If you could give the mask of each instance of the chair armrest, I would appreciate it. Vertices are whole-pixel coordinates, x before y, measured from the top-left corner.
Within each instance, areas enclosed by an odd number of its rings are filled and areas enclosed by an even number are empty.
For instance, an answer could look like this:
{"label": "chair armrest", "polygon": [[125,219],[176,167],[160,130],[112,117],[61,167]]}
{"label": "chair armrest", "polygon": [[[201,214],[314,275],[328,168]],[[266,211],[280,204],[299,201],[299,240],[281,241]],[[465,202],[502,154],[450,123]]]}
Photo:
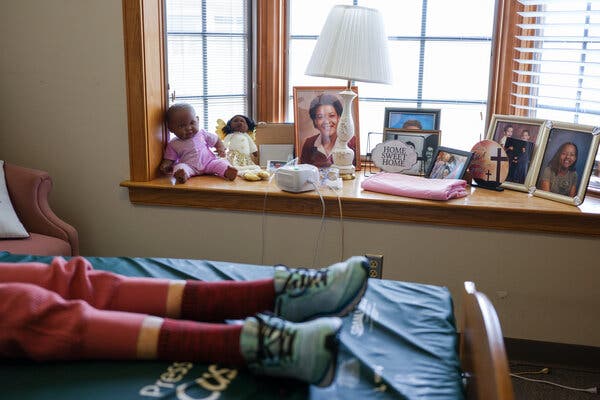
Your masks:
{"label": "chair armrest", "polygon": [[70,242],[72,255],[79,255],[78,233],[75,228],[59,218],[52,210],[48,202],[48,197],[52,187],[52,180],[47,172],[37,170],[14,165],[5,162],[4,166],[7,188],[14,208],[20,220],[28,231],[58,238]]}
{"label": "chair armrest", "polygon": [[473,282],[465,282],[462,299],[462,330],[460,346],[460,357],[462,370],[467,376],[466,399],[502,400],[514,400],[514,395],[500,323],[495,309],[486,295],[478,291]]}

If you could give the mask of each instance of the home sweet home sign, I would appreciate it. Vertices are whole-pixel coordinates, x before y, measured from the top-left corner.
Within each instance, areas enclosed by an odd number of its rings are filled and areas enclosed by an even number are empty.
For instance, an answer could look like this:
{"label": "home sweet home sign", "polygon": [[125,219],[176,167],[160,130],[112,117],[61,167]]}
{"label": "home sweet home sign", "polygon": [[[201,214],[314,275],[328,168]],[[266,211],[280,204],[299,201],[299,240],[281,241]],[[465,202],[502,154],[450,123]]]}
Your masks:
{"label": "home sweet home sign", "polygon": [[391,140],[379,144],[372,150],[372,158],[374,165],[384,171],[399,173],[410,169],[418,162],[418,155],[414,147],[410,146],[399,140]]}

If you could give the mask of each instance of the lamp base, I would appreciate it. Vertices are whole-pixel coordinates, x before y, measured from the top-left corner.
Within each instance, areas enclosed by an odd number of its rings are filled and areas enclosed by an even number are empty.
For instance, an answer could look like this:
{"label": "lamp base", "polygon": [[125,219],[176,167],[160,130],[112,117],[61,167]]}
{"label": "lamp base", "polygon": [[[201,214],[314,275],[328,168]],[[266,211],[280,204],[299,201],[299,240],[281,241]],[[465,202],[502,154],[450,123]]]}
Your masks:
{"label": "lamp base", "polygon": [[334,149],[333,157],[334,155],[334,163],[330,166],[337,168],[339,171],[340,177],[344,180],[349,180],[355,178],[355,171],[356,169],[352,162],[354,158],[354,152],[349,148],[345,149],[340,149],[337,153]]}
{"label": "lamp base", "polygon": [[350,180],[355,178],[355,167],[353,163],[355,159],[355,151],[348,146],[348,142],[354,137],[354,122],[352,114],[352,103],[356,95],[352,90],[348,89],[339,93],[339,96],[342,98],[343,106],[342,114],[338,123],[337,134],[338,134],[336,144],[333,150],[333,166],[339,169],[340,177],[344,180]]}

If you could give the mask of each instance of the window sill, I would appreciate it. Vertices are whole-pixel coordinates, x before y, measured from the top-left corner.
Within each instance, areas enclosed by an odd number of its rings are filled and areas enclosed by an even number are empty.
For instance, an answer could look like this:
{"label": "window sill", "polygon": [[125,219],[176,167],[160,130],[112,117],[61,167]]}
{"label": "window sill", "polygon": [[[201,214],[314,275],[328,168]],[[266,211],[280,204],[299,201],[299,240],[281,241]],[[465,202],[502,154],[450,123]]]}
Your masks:
{"label": "window sill", "polygon": [[[437,201],[408,198],[365,191],[359,187],[364,175],[360,171],[356,180],[345,181],[341,194],[342,212],[344,218],[482,228],[493,229],[600,236],[600,198],[587,195],[583,204],[578,207],[530,196],[525,193],[509,190],[498,192],[471,187],[469,195],[463,198],[446,201]],[[261,212],[274,213],[320,216],[322,212],[319,196],[315,191],[297,194],[284,192],[277,188],[274,182],[248,182],[238,178],[233,183],[211,175],[191,178],[186,184],[174,185],[169,178],[159,178],[146,182],[124,181],[120,185],[128,188],[130,201],[136,204],[195,207],[210,209]],[[338,199],[334,191],[324,187],[321,191],[325,202],[325,213],[327,217],[339,218]]]}

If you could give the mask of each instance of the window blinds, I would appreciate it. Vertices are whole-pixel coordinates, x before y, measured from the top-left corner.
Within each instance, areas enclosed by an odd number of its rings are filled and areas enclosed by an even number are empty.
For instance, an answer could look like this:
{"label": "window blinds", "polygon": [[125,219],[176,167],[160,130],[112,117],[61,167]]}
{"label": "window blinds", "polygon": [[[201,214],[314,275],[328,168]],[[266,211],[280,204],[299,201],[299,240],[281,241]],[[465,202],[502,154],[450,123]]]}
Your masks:
{"label": "window blinds", "polygon": [[170,102],[186,102],[193,105],[199,117],[201,126],[210,131],[214,131],[217,119],[226,120],[236,114],[248,115],[249,59],[249,13],[247,0],[166,0],[167,54],[167,70]]}
{"label": "window blinds", "polygon": [[512,98],[512,105],[518,114],[532,117],[592,125],[600,125],[600,0],[517,0],[524,6],[524,10],[519,12],[515,50],[516,54]]}

